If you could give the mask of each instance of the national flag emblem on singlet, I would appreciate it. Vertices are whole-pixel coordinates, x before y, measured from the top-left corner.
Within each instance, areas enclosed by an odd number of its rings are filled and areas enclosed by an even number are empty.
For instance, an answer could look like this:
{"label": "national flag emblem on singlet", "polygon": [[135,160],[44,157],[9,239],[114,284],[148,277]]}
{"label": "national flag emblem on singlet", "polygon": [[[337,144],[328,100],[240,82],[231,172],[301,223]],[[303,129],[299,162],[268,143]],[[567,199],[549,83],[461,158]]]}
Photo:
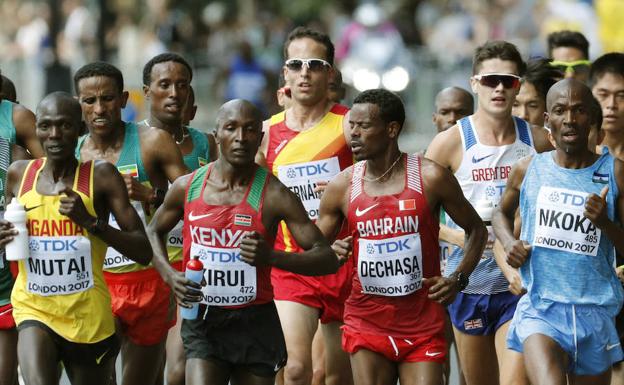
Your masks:
{"label": "national flag emblem on singlet", "polygon": [[119,172],[123,175],[129,175],[135,178],[139,178],[138,168],[137,164],[128,164],[130,165],[119,166],[117,167]]}

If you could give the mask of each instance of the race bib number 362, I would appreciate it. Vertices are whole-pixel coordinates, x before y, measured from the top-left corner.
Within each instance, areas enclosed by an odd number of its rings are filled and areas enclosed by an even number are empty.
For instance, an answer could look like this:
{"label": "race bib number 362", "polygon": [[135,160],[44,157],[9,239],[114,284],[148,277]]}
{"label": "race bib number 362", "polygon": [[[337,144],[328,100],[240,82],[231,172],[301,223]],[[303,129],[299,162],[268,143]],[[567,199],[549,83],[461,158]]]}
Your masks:
{"label": "race bib number 362", "polygon": [[532,245],[546,248],[580,254],[593,256],[597,255],[601,237],[601,231],[587,218],[583,215],[586,199],[589,193],[565,189],[544,186],[539,189],[536,205],[535,229]]}

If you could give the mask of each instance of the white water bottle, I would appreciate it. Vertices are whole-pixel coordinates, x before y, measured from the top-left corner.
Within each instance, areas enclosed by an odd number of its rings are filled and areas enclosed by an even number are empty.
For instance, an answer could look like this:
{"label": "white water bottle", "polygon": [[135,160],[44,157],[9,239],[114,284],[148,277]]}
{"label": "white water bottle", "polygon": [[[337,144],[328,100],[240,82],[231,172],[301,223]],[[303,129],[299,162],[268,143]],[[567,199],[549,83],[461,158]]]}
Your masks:
{"label": "white water bottle", "polygon": [[15,197],[13,197],[4,214],[4,219],[12,223],[18,234],[14,236],[13,240],[6,244],[5,248],[6,254],[6,259],[10,261],[15,261],[29,258],[29,235],[26,226],[26,212],[24,206],[19,203]]}
{"label": "white water bottle", "polygon": [[[197,283],[201,284],[203,277],[204,266],[197,256],[193,256],[189,261],[186,266],[185,277],[190,280]],[[199,303],[192,303],[192,308],[187,308],[181,307],[180,312],[181,318],[189,320],[193,320],[197,319],[199,307]]]}

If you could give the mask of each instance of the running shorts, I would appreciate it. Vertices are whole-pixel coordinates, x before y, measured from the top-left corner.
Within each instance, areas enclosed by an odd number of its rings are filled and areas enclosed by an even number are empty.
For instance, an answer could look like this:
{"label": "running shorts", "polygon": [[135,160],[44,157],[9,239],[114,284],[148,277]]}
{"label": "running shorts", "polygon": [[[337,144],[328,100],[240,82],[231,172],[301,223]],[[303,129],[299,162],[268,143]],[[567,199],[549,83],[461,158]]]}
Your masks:
{"label": "running shorts", "polygon": [[461,332],[470,335],[493,335],[504,324],[513,318],[517,303],[520,297],[508,291],[489,295],[458,293],[454,302],[447,307],[453,326]]}

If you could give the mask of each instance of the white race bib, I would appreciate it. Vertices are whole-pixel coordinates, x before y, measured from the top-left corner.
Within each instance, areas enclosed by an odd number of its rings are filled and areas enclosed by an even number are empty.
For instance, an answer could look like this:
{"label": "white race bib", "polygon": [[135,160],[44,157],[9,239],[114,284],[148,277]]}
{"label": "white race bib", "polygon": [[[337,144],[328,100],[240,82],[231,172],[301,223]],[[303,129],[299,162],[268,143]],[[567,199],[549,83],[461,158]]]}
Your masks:
{"label": "white race bib", "polygon": [[92,267],[91,247],[90,240],[84,236],[59,236],[53,237],[29,236],[30,259],[24,261],[27,274],[27,290],[31,293],[43,296],[66,295],[84,291],[94,286]]}
{"label": "white race bib", "polygon": [[183,246],[182,232],[183,226],[184,221],[179,221],[176,225],[169,233],[167,237],[167,246],[172,247],[182,248]]}
{"label": "white race bib", "polygon": [[544,186],[539,190],[536,202],[535,230],[532,245],[536,246],[573,253],[596,256],[598,251],[602,231],[593,225],[590,220],[583,215],[586,200],[589,194],[584,192]]}
{"label": "white race bib", "polygon": [[[104,264],[104,268],[108,269],[126,266],[131,265],[136,263],[136,262],[118,252],[117,250],[112,247],[108,247],[106,253]],[[131,201],[131,206],[135,209],[144,225],[146,227],[146,217],[141,202],[137,201]],[[120,228],[112,212],[109,217],[109,225],[116,229],[120,229]]]}
{"label": "white race bib", "polygon": [[316,183],[320,181],[329,182],[336,175],[340,172],[340,165],[337,157],[334,157],[316,161],[278,166],[278,179],[300,198],[311,220],[318,219],[321,192],[315,192]]}
{"label": "white race bib", "polygon": [[193,242],[191,245],[191,255],[197,255],[204,266],[204,277],[206,285],[202,288],[203,296],[202,303],[210,305],[223,306],[233,306],[250,303],[256,299],[257,291],[257,278],[256,267],[248,264],[240,260],[240,248],[228,248],[208,247]]}
{"label": "white race bib", "polygon": [[364,293],[386,296],[401,296],[411,294],[422,287],[422,261],[421,242],[419,234],[408,234],[402,236],[377,240],[371,240],[363,238],[358,239],[359,250],[358,255],[358,274]]}

